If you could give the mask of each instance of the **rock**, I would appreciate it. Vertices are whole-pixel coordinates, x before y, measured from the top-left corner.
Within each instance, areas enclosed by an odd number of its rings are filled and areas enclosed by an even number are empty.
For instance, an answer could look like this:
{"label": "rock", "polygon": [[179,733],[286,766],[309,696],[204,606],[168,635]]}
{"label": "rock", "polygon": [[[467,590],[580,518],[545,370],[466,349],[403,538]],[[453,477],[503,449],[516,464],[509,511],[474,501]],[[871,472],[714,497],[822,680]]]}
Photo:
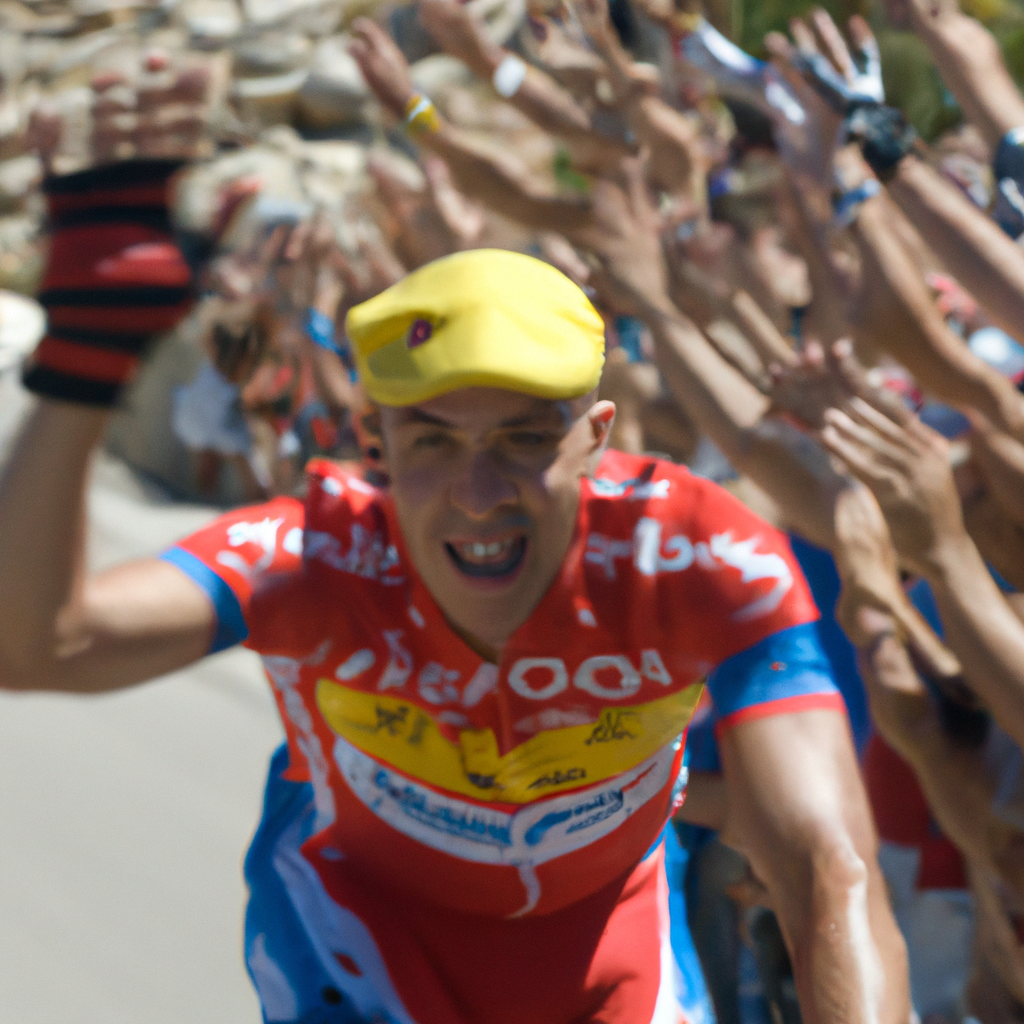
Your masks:
{"label": "rock", "polygon": [[348,36],[342,35],[322,40],[316,47],[310,66],[310,72],[299,94],[297,112],[300,124],[304,127],[316,131],[348,126],[364,120],[370,95],[369,90],[347,48]]}
{"label": "rock", "polygon": [[305,67],[312,56],[313,48],[309,39],[296,33],[267,32],[239,42],[233,48],[234,57],[233,70],[237,78],[253,78],[286,74]]}
{"label": "rock", "polygon": [[24,155],[0,162],[0,215],[16,212],[34,192],[43,175],[42,162],[34,155]]}
{"label": "rock", "polygon": [[242,30],[243,22],[240,10],[234,0],[184,0],[176,13],[176,18],[189,34],[192,45],[204,49],[214,49],[222,47],[237,37]]}
{"label": "rock", "polygon": [[35,300],[13,292],[0,290],[0,373],[16,365],[39,343],[45,331],[46,320],[44,310]]}
{"label": "rock", "polygon": [[38,219],[30,216],[20,215],[0,218],[0,288],[28,295],[35,294],[42,271],[42,254]]}
{"label": "rock", "polygon": [[237,79],[232,83],[230,94],[244,122],[257,125],[288,123],[292,120],[296,107],[299,93],[308,76],[308,72],[304,67],[286,74]]}

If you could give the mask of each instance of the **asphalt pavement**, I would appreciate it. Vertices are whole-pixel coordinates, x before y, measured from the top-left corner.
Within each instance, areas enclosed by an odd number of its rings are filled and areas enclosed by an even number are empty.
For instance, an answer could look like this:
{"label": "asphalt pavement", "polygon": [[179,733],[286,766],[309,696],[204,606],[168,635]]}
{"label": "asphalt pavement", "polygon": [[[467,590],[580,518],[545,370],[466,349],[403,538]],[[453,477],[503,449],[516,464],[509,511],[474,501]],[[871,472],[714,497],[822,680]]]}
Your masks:
{"label": "asphalt pavement", "polygon": [[[236,649],[129,692],[93,697],[0,693],[0,1024],[255,1024],[261,1017],[240,955],[245,896],[240,861],[256,824],[268,757],[282,736],[273,701],[254,654]],[[177,503],[108,457],[97,464],[90,496],[90,564],[97,568],[156,552],[215,516],[217,510]],[[0,371],[0,459],[25,403],[10,371]]]}

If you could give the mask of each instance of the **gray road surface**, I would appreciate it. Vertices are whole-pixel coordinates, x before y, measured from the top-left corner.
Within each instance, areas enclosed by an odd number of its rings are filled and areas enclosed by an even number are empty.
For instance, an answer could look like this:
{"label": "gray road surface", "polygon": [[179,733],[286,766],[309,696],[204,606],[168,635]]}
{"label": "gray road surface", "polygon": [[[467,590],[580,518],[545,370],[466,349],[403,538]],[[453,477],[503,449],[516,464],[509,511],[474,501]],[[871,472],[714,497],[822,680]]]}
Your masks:
{"label": "gray road surface", "polygon": [[[245,896],[240,861],[256,822],[268,756],[282,736],[272,701],[254,655],[238,649],[125,694],[88,698],[0,693],[0,1024],[230,1024],[259,1021],[259,1011],[241,960],[241,924]],[[91,497],[91,560],[96,567],[156,551],[210,519],[214,510],[172,504],[147,491],[124,467],[108,460],[98,465]],[[21,403],[8,374],[0,374],[0,458]]]}

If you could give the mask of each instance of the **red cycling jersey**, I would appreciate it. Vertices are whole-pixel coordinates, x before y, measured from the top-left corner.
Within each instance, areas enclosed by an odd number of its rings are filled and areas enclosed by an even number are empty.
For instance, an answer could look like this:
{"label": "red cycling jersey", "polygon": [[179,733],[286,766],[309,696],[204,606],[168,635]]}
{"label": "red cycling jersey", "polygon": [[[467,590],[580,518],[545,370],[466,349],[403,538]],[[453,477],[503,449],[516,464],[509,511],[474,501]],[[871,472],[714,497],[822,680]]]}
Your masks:
{"label": "red cycling jersey", "polygon": [[[317,819],[302,853],[332,904],[368,928],[384,965],[402,962],[401,980],[389,974],[412,1021],[524,1020],[544,1005],[543,1020],[574,1020],[605,999],[631,999],[637,1009],[599,1019],[649,1022],[659,994],[659,933],[666,931],[656,855],[648,858],[679,795],[683,738],[705,675],[782,631],[817,619],[817,610],[785,538],[723,490],[668,462],[608,452],[594,479],[583,481],[576,531],[558,577],[495,665],[484,661],[453,632],[408,559],[388,495],[324,462],[312,463],[306,504],[286,498],[224,516],[165,555],[204,585],[218,609],[218,647],[243,639],[262,655],[288,735],[292,777],[311,781]],[[506,956],[532,963],[529,991],[481,961],[486,934]],[[842,705],[825,674],[796,690],[797,708]],[[380,969],[346,951],[357,947],[335,921],[335,959],[365,975]],[[647,947],[630,922],[646,921]],[[770,671],[786,678],[787,664],[772,661]],[[485,1008],[500,989],[503,1009]],[[639,990],[618,984],[632,974]],[[482,999],[479,1018],[465,1009]]]}

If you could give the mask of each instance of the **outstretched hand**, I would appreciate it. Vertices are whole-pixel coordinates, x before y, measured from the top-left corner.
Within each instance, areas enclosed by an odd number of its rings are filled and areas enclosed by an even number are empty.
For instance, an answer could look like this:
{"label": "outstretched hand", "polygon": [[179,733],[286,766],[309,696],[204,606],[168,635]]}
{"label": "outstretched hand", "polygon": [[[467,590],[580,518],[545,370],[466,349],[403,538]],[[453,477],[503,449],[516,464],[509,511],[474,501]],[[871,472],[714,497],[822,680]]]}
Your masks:
{"label": "outstretched hand", "polygon": [[905,565],[924,576],[937,564],[941,552],[951,543],[962,543],[966,536],[959,499],[951,471],[948,441],[913,417],[898,425],[859,397],[850,400],[846,411],[830,409],[825,412],[825,426],[820,435],[827,449],[844,463],[851,473],[867,485],[875,496],[884,514],[898,554]]}
{"label": "outstretched hand", "polygon": [[493,64],[501,58],[502,51],[488,40],[483,24],[477,20],[467,5],[455,0],[418,0],[417,9],[420,23],[444,51],[460,60],[480,77],[489,78],[493,71]]}
{"label": "outstretched hand", "polygon": [[889,419],[898,424],[906,423],[912,416],[898,396],[870,382],[867,372],[857,359],[849,341],[841,340],[826,348],[815,342],[809,342],[797,360],[771,366],[771,398],[776,409],[788,413],[810,429],[819,430],[825,425],[825,411],[832,408],[850,411],[850,402],[858,397]]}
{"label": "outstretched hand", "polygon": [[175,67],[167,55],[159,51],[148,53],[136,71],[103,73],[92,80],[92,124],[88,153],[61,153],[65,135],[62,117],[42,103],[31,113],[27,134],[27,144],[39,154],[47,174],[62,173],[131,158],[150,158],[190,160],[210,152],[208,107],[211,81],[209,69],[201,65]]}
{"label": "outstretched hand", "polygon": [[352,23],[352,38],[348,49],[358,65],[363,77],[382,105],[396,118],[403,117],[409,102],[416,92],[411,80],[408,63],[401,51],[388,33],[369,18],[359,17]]}

